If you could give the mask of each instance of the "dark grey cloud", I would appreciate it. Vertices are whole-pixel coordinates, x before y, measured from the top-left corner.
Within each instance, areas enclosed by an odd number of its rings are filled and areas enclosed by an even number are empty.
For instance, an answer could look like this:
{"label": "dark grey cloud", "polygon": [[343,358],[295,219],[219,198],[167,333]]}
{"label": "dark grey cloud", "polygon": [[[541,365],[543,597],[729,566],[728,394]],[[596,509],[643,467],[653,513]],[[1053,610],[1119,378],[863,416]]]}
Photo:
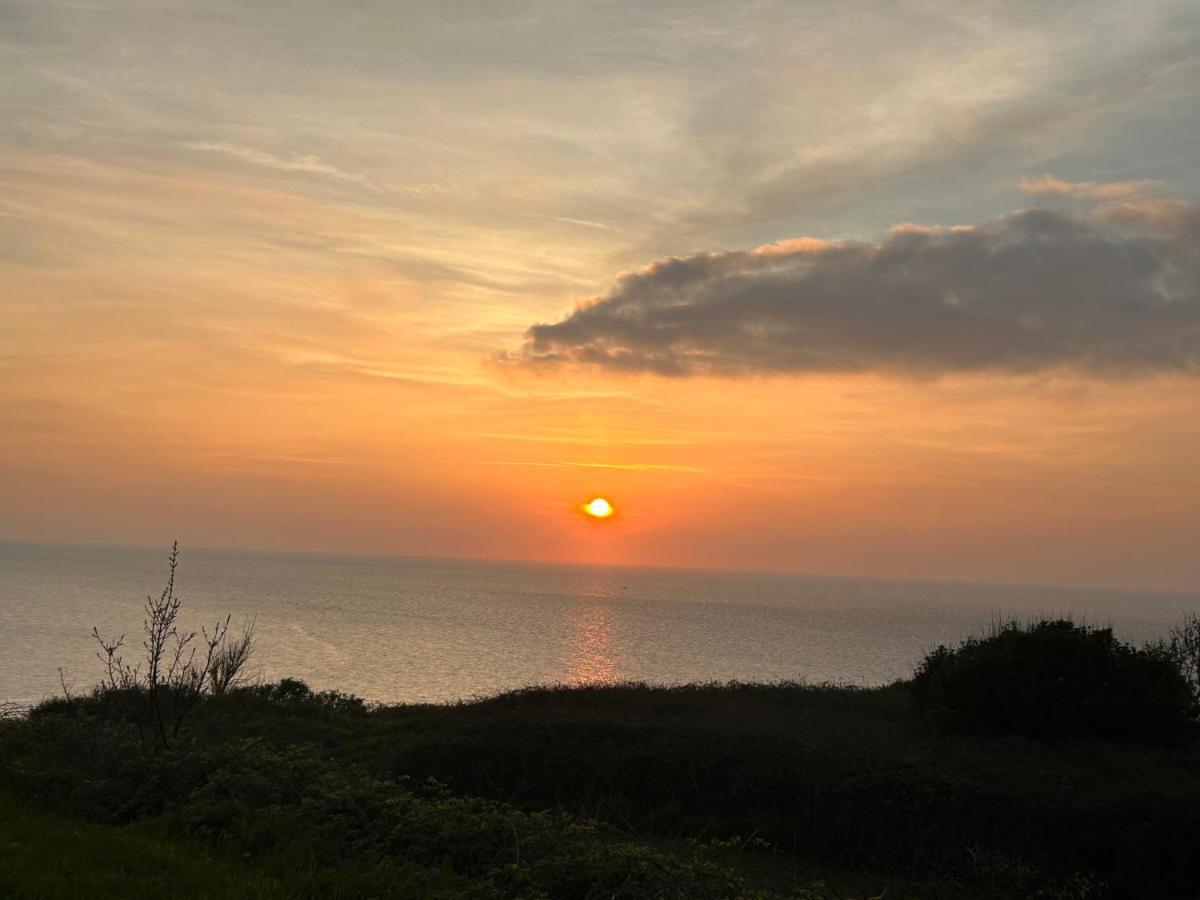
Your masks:
{"label": "dark grey cloud", "polygon": [[745,251],[710,253],[658,261],[641,271],[620,276],[609,295],[579,307],[562,321],[530,327],[523,349],[503,358],[527,366],[577,365],[667,375],[883,371],[919,375],[987,371],[1020,373],[1063,368],[1110,376],[1174,371],[1200,374],[1200,208],[1177,200],[1120,197],[1086,213],[1033,208],[968,228],[934,229],[900,226],[881,242],[824,242],[803,238]]}

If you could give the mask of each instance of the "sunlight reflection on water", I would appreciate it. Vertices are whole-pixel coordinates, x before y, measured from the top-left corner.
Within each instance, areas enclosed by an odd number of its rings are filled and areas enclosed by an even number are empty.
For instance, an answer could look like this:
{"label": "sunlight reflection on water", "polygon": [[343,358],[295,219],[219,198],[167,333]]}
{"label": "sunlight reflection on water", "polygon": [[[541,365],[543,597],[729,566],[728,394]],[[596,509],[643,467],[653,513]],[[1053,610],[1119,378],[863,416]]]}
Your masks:
{"label": "sunlight reflection on water", "polygon": [[615,658],[612,634],[613,624],[609,610],[602,606],[586,606],[574,612],[571,623],[574,634],[568,648],[569,682],[578,685],[589,685],[619,680],[625,676],[620,672]]}

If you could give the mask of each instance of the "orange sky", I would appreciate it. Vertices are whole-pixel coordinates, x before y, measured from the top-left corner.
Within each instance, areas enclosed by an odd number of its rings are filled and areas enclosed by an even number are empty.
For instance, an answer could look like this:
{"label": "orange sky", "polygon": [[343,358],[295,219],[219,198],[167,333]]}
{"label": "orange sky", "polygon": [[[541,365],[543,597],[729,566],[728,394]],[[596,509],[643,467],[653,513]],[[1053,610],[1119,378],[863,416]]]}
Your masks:
{"label": "orange sky", "polygon": [[[1130,26],[1118,3],[1081,38],[1067,21],[1016,22],[959,8],[932,23],[770,18],[747,24],[713,6],[661,20],[635,6],[599,24],[547,12],[535,26],[502,20],[462,32],[388,33],[405,46],[371,44],[381,21],[346,22],[322,45],[329,23],[316,3],[286,23],[235,6],[150,21],[134,2],[98,9],[49,3],[19,6],[0,110],[0,538],[258,548],[748,568],[1200,589],[1200,389],[1195,375],[1173,368],[1113,376],[1071,366],[919,375],[888,369],[665,376],[575,365],[547,368],[504,363],[532,324],[559,321],[658,258],[749,248],[810,235],[829,242],[883,241],[894,223],[986,223],[1032,203],[1093,205],[1151,192],[1187,207],[1196,194],[1193,136],[1154,137],[1154,167],[1142,163],[1134,137],[1196,97],[1194,61],[1170,57],[1177,5],[1140,13],[1132,53],[1175,59],[1139,96],[1096,97],[1074,63]],[[577,505],[595,495],[610,497],[620,514],[607,522],[586,521]],[[815,51],[850,35],[858,42],[840,61]],[[1049,171],[1065,180],[1041,185],[1033,199],[1018,183]],[[1093,183],[1141,181],[1159,185],[1103,192]],[[102,37],[120,31],[122,53]],[[794,53],[788,35],[814,46]]]}

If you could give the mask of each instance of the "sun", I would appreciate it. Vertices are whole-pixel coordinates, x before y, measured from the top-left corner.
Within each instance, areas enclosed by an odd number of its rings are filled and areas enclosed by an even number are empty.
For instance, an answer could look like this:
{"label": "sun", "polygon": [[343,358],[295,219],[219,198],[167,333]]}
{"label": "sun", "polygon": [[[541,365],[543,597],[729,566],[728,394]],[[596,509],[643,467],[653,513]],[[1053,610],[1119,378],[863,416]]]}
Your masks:
{"label": "sun", "polygon": [[582,508],[585,514],[591,517],[599,519],[609,518],[614,514],[615,510],[611,503],[605,497],[596,497],[584,504],[583,503]]}

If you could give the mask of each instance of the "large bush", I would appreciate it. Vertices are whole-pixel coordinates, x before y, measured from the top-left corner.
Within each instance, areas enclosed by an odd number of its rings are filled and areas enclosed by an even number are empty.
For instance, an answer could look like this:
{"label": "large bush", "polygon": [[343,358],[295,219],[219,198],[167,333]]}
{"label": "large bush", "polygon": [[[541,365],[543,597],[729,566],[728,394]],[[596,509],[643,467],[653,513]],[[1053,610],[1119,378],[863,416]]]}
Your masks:
{"label": "large bush", "polygon": [[1096,628],[1063,620],[1044,620],[1027,624],[1012,622],[997,626],[987,637],[972,637],[953,650],[941,645],[923,659],[911,684],[918,706],[955,730],[1024,736],[1039,739],[1080,737],[1153,744],[1179,743],[1189,732],[1196,707],[1188,682],[1171,656],[1155,648],[1138,649],[1115,638],[1111,628]]}

